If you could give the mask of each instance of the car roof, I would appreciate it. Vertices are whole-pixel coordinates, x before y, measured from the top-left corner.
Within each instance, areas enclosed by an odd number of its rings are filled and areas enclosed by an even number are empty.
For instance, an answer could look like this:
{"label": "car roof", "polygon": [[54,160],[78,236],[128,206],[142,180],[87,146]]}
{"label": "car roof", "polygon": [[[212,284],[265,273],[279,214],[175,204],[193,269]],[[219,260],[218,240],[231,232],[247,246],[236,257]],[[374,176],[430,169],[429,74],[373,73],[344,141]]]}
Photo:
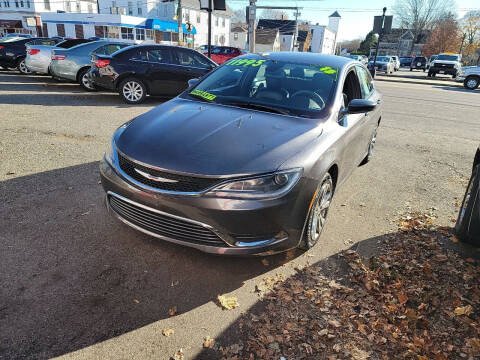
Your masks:
{"label": "car roof", "polygon": [[259,57],[267,58],[273,60],[296,63],[305,64],[319,64],[325,66],[333,66],[341,68],[355,61],[349,58],[332,55],[320,54],[316,53],[300,52],[273,52],[271,53],[254,54],[242,55],[248,57],[255,55]]}

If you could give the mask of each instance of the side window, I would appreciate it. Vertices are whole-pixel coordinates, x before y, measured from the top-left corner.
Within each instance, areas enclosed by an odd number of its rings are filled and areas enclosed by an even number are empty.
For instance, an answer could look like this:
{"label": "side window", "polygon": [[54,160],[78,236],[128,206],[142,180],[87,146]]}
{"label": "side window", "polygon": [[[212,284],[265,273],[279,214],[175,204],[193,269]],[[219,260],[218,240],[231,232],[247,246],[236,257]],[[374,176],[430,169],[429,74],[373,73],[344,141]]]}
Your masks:
{"label": "side window", "polygon": [[105,52],[106,45],[102,46],[98,48],[91,52],[99,55],[103,55],[107,54]]}
{"label": "side window", "polygon": [[198,54],[193,51],[184,50],[182,49],[178,49],[177,52],[178,61],[180,65],[186,66],[190,66],[199,68],[203,68],[207,69],[210,68],[210,64],[207,59]]}
{"label": "side window", "polygon": [[362,93],[362,97],[367,100],[374,90],[373,83],[373,81],[370,75],[363,67],[358,66],[356,67],[358,78],[359,80]]}
{"label": "side window", "polygon": [[148,59],[150,62],[161,63],[168,63],[166,64],[172,63],[171,61],[170,52],[169,50],[164,48],[165,49],[154,49],[148,50]]}
{"label": "side window", "polygon": [[109,44],[111,45],[106,45],[104,48],[104,54],[109,55],[110,55],[119,50],[126,46],[125,45],[115,44]]}
{"label": "side window", "polygon": [[145,49],[136,49],[136,50],[131,52],[131,59],[133,60],[148,61],[147,52]]}
{"label": "side window", "polygon": [[359,82],[359,79],[352,67],[345,79],[345,80],[342,92],[343,92],[343,107],[347,107],[351,100],[356,99],[362,99],[362,89]]}

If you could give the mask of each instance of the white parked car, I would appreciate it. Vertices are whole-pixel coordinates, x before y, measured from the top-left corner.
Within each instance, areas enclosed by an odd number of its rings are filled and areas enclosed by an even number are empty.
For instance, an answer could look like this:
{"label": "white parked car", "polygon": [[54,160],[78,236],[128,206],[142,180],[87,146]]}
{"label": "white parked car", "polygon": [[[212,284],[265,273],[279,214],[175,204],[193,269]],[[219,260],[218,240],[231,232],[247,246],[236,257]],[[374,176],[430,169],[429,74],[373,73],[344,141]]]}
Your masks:
{"label": "white parked car", "polygon": [[480,83],[480,66],[470,66],[468,67],[464,67],[459,70],[457,74],[456,81],[459,82],[463,82],[465,88],[472,90],[474,90],[479,87]]}
{"label": "white parked car", "polygon": [[391,56],[392,59],[394,64],[394,70],[397,71],[400,69],[400,61],[398,56]]}

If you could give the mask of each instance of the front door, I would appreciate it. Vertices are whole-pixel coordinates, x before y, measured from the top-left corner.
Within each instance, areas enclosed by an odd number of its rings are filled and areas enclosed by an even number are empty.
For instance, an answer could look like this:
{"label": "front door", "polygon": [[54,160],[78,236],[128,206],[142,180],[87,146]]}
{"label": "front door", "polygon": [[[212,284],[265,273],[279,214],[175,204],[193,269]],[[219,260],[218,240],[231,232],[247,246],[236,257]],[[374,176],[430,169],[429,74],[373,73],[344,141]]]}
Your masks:
{"label": "front door", "polygon": [[149,71],[146,75],[150,85],[150,92],[152,95],[167,96],[176,96],[178,93],[177,89],[178,87],[177,83],[178,83],[176,68],[173,63],[171,50],[167,47],[156,47],[147,49],[147,54],[149,66],[150,66]]}
{"label": "front door", "polygon": [[177,89],[178,93],[184,90],[188,87],[188,80],[195,78],[199,78],[206,74],[211,70],[211,66],[207,59],[199,54],[195,51],[186,49],[176,48],[173,50],[174,60],[176,64],[177,84]]}

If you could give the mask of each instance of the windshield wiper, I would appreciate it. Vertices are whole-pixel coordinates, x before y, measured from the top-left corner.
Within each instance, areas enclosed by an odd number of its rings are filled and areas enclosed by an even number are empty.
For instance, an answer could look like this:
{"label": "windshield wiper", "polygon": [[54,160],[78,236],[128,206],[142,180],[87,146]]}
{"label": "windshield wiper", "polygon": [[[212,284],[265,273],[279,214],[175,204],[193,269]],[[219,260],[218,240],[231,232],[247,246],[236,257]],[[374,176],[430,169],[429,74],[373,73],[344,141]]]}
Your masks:
{"label": "windshield wiper", "polygon": [[290,112],[286,110],[281,109],[274,107],[259,104],[255,103],[241,102],[234,102],[230,103],[221,103],[224,105],[237,106],[235,107],[247,108],[251,109],[262,110],[285,115],[290,115]]}

